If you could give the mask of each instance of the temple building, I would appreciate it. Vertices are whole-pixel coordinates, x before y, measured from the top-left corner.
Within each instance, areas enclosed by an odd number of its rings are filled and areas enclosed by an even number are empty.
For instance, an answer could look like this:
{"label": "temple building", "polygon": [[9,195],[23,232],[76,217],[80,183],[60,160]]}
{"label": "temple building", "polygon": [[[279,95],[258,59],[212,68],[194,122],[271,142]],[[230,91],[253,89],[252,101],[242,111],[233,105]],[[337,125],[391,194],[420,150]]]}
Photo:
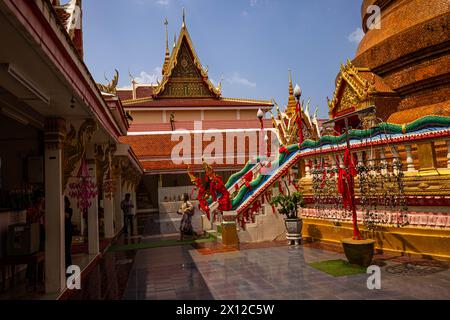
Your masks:
{"label": "temple building", "polygon": [[[125,109],[132,119],[131,125],[127,136],[120,139],[125,143],[130,144],[138,157],[146,174],[140,187],[141,203],[147,210],[158,209],[165,212],[160,203],[178,201],[182,194],[192,189],[187,172],[188,167],[195,171],[201,168],[202,160],[214,162],[217,170],[225,180],[233,173],[241,169],[249,159],[257,155],[256,147],[262,139],[259,133],[263,126],[270,140],[272,138],[270,120],[263,119],[259,121],[257,117],[258,109],[265,113],[271,110],[274,104],[270,101],[263,100],[228,98],[222,96],[222,85],[215,86],[209,78],[207,69],[202,67],[186,25],[185,17],[183,12],[183,23],[178,37],[170,52],[167,35],[167,20],[166,24],[166,48],[161,81],[154,85],[138,84],[133,80],[131,89],[117,89],[117,93]],[[192,139],[187,148],[184,152],[193,156],[181,161],[174,161],[174,152],[183,134]],[[212,157],[207,155],[209,146],[213,148]],[[220,140],[220,145],[214,144]]]}
{"label": "temple building", "polygon": [[[362,18],[362,25],[365,35],[359,45],[354,59],[342,66],[336,80],[336,89],[332,98],[328,100],[330,119],[374,105],[376,106],[376,116],[386,122],[400,124],[408,123],[427,115],[450,116],[450,89],[449,20],[448,0],[418,1],[392,1],[364,0],[361,8]],[[378,5],[381,10],[381,28],[369,28],[367,22],[372,14],[368,7],[372,5]],[[338,132],[342,126],[342,120],[336,123]],[[355,128],[358,122],[350,119],[350,123]]]}

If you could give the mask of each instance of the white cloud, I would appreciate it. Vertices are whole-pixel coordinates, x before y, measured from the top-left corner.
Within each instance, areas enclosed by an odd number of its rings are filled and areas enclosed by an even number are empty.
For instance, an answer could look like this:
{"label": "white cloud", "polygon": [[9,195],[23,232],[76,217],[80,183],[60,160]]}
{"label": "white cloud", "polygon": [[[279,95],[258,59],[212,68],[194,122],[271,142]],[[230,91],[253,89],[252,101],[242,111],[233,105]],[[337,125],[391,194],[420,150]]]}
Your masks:
{"label": "white cloud", "polygon": [[[145,71],[141,71],[138,76],[135,77],[135,81],[139,84],[157,84],[157,80],[161,81],[162,75],[162,68],[160,67],[155,67],[151,73],[149,73]],[[131,85],[119,88],[120,89],[131,89]]]}
{"label": "white cloud", "polygon": [[154,4],[162,6],[168,6],[170,4],[170,0],[133,0],[133,2],[139,5],[143,5]]}
{"label": "white cloud", "polygon": [[245,17],[249,16],[248,15],[248,12],[245,10],[241,12],[241,15]]}
{"label": "white cloud", "polygon": [[230,84],[234,84],[246,86],[251,87],[256,87],[256,83],[252,82],[245,78],[240,75],[240,74],[236,72],[230,77],[225,79],[226,82]]}
{"label": "white cloud", "polygon": [[162,68],[160,67],[155,67],[152,73],[148,73],[145,71],[141,71],[138,77],[135,78],[136,81],[140,84],[155,84],[159,79],[159,82],[162,76]]}
{"label": "white cloud", "polygon": [[250,6],[254,7],[258,4],[259,0],[250,0]]}
{"label": "white cloud", "polygon": [[348,41],[354,43],[358,44],[363,38],[365,34],[364,33],[362,29],[358,27],[357,29],[356,29],[347,37]]}

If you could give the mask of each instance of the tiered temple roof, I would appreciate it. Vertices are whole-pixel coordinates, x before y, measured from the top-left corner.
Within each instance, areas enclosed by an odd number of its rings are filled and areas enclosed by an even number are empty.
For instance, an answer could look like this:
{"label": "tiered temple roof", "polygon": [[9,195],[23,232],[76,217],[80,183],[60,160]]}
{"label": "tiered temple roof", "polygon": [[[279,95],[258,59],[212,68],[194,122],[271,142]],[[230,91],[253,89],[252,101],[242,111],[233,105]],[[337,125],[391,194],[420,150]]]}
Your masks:
{"label": "tiered temple roof", "polygon": [[169,56],[169,52],[166,29],[166,50],[164,64],[162,70],[162,80],[155,85],[138,84],[134,83],[132,89],[118,89],[117,94],[121,98],[125,108],[152,108],[169,107],[173,108],[182,107],[248,107],[261,108],[267,111],[273,107],[273,103],[268,100],[226,98],[222,97],[221,86],[220,82],[216,88],[209,78],[207,69],[203,68],[195,50],[184,20],[182,26],[178,39]]}

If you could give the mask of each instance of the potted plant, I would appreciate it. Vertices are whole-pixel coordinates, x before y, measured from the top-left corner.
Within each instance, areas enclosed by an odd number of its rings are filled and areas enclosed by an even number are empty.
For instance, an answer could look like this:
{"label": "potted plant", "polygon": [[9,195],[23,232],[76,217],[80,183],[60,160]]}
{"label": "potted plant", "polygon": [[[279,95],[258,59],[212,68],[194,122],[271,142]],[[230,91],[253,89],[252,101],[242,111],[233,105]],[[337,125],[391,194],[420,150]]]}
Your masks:
{"label": "potted plant", "polygon": [[297,191],[291,194],[288,187],[287,190],[287,194],[280,194],[271,200],[271,204],[279,207],[278,210],[279,213],[286,216],[285,221],[286,229],[287,231],[286,236],[290,243],[298,245],[301,239],[302,224],[303,224],[302,220],[298,215],[298,211],[299,207],[304,207],[304,203],[302,194]]}

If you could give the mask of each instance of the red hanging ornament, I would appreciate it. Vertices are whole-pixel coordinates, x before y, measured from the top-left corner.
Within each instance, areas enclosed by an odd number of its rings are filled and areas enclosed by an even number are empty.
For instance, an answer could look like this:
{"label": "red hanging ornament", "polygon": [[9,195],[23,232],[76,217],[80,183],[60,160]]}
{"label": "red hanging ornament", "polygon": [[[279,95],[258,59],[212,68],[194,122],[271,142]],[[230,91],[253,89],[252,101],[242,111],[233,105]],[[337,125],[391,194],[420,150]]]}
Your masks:
{"label": "red hanging ornament", "polygon": [[77,176],[75,177],[76,181],[69,184],[70,192],[69,190],[69,195],[77,200],[77,206],[82,212],[86,212],[92,205],[92,200],[98,195],[97,187],[92,178],[89,174],[87,166],[86,159],[83,157],[81,161],[79,170]]}
{"label": "red hanging ornament", "polygon": [[357,173],[351,154],[349,149],[347,148],[344,154],[343,164],[345,168],[339,168],[338,185],[338,191],[342,196],[344,208],[348,209],[352,211],[353,229],[354,235],[354,239],[357,240],[362,238],[357,225],[357,221],[356,206],[354,202],[354,177]]}

